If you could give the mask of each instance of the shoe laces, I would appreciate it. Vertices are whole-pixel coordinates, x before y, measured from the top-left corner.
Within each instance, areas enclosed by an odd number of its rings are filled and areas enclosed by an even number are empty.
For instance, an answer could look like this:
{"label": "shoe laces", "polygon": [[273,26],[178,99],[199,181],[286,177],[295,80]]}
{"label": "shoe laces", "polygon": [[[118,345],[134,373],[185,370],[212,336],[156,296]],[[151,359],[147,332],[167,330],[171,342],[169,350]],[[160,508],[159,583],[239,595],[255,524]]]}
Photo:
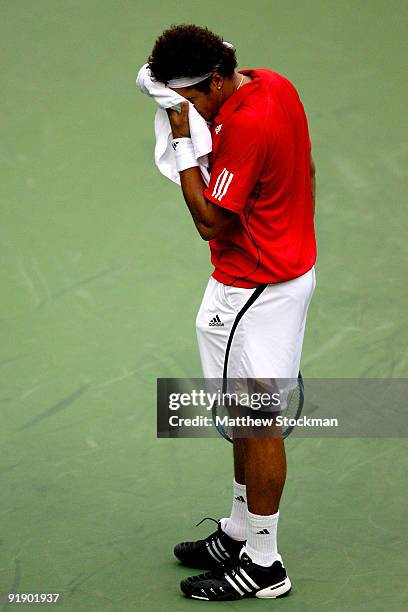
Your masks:
{"label": "shoe laces", "polygon": [[197,527],[202,524],[205,520],[209,520],[212,521],[218,525],[219,525],[219,521],[211,517],[204,517],[200,522],[196,524],[196,528]]}

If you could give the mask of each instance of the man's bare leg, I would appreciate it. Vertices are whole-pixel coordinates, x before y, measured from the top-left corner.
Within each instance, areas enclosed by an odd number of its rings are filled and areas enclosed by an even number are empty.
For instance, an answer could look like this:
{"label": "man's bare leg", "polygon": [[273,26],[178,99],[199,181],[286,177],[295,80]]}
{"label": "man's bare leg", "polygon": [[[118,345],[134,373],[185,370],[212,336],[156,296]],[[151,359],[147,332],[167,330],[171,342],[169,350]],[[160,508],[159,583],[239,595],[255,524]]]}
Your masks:
{"label": "man's bare leg", "polygon": [[247,539],[245,550],[254,563],[264,566],[271,566],[276,560],[280,560],[277,547],[277,529],[279,514],[279,505],[286,477],[286,460],[284,442],[281,437],[271,437],[267,438],[249,438],[245,440],[245,467],[246,489],[248,505],[247,518]]}
{"label": "man's bare leg", "polygon": [[245,469],[244,467],[247,490],[249,512],[260,515],[272,515],[279,511],[279,505],[286,477],[286,459],[284,443],[283,439],[279,437],[273,437],[269,438],[249,438],[245,440]]}
{"label": "man's bare leg", "polygon": [[248,500],[248,505],[251,512],[262,515],[268,515],[277,513],[286,478],[286,458],[284,441],[277,436],[272,438],[261,438],[235,439],[233,452],[234,456],[234,473],[236,482],[246,485]]}
{"label": "man's bare leg", "polygon": [[241,438],[236,438],[233,443],[234,471],[235,481],[242,484],[246,484],[245,468],[246,456],[246,449],[245,451],[246,444],[246,440]]}

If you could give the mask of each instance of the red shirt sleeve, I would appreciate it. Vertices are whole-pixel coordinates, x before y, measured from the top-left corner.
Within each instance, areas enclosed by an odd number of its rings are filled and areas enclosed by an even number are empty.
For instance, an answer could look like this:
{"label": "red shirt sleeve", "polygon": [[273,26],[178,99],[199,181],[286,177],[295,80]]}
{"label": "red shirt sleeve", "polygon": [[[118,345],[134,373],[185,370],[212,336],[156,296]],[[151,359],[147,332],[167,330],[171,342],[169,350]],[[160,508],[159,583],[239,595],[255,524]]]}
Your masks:
{"label": "red shirt sleeve", "polygon": [[262,132],[261,123],[247,114],[237,112],[220,133],[218,146],[215,153],[215,157],[211,171],[210,183],[204,192],[206,199],[218,205],[237,213],[242,210],[263,168],[266,155],[265,138]]}

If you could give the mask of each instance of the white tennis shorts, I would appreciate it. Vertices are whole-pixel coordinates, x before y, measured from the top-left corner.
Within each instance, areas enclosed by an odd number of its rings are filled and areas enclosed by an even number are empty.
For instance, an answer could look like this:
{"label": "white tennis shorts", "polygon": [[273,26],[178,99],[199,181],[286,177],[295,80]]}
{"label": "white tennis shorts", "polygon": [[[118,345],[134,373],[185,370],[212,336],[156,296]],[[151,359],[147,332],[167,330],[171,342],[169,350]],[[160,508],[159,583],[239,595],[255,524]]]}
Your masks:
{"label": "white tennis shorts", "polygon": [[198,342],[204,378],[287,378],[296,379],[299,371],[302,347],[308,308],[316,285],[314,266],[305,274],[295,279],[285,282],[267,285],[263,288],[249,289],[225,285],[210,277],[196,320]]}

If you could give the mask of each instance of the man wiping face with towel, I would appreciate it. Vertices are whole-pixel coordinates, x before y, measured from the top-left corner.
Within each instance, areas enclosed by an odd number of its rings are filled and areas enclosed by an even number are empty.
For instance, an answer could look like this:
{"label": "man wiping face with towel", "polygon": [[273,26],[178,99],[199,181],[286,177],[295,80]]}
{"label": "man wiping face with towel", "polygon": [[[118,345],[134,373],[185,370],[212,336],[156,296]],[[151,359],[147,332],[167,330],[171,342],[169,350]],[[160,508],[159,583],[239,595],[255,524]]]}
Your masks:
{"label": "man wiping face with towel", "polygon": [[[229,378],[262,379],[297,379],[308,307],[315,287],[314,173],[307,119],[296,89],[285,77],[265,68],[236,71],[235,49],[206,28],[181,24],[167,29],[156,41],[148,63],[151,77],[161,86],[182,96],[179,111],[166,107],[172,131],[172,147],[184,197],[200,236],[209,243],[214,270],[207,286],[197,318],[197,336],[204,377],[220,379],[226,373]],[[218,521],[217,530],[203,540],[178,544],[174,551],[177,558],[187,566],[213,570],[181,581],[181,589],[188,597],[204,600],[233,600],[248,597],[269,598],[282,597],[291,591],[291,583],[276,545],[280,500],[286,476],[284,440],[276,437],[234,438],[234,463],[233,498],[230,515]],[[210,127],[212,150],[209,156],[209,183],[203,177],[190,129],[190,103]],[[209,482],[194,482],[195,493],[204,500]]]}

